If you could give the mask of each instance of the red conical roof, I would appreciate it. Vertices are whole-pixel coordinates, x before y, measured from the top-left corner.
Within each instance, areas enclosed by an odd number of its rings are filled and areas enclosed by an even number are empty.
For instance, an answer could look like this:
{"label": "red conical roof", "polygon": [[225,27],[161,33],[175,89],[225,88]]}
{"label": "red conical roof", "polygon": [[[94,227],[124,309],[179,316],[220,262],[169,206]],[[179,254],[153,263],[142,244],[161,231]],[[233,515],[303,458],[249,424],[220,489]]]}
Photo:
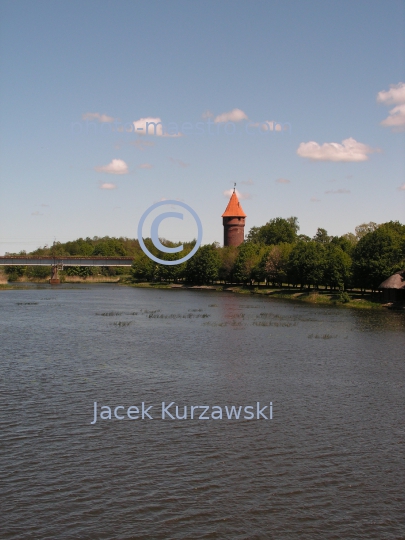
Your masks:
{"label": "red conical roof", "polygon": [[246,217],[246,215],[243,210],[241,206],[235,191],[232,194],[232,195],[225,211],[222,215],[222,217]]}

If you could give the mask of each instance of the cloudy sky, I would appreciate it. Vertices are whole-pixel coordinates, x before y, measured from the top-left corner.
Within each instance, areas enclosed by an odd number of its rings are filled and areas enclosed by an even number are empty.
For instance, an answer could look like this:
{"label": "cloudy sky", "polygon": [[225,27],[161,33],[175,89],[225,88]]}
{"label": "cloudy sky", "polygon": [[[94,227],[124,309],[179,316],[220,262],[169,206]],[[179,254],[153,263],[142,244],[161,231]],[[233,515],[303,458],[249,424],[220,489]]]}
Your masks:
{"label": "cloudy sky", "polygon": [[[53,241],[105,235],[135,237],[140,216],[151,204],[164,199],[177,199],[190,205],[200,216],[204,231],[203,242],[222,241],[222,214],[235,181],[247,216],[247,229],[276,217],[298,216],[302,233],[313,236],[318,226],[335,235],[351,231],[361,222],[405,221],[405,3],[399,0],[349,1],[158,1],[3,1],[0,6],[1,104],[0,253],[29,250]],[[186,240],[195,235],[189,228],[171,240]],[[169,238],[172,231],[168,222],[161,234]]]}

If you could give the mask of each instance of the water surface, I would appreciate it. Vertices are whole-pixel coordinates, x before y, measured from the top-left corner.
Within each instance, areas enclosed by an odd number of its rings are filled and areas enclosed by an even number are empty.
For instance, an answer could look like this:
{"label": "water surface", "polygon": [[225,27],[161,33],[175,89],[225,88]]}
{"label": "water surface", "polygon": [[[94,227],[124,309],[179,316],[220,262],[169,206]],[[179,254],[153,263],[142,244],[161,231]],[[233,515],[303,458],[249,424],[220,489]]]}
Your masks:
{"label": "water surface", "polygon": [[[405,537],[404,456],[405,314],[400,312],[339,309],[279,301],[262,297],[200,291],[139,289],[109,285],[77,285],[0,291],[1,510],[0,521],[1,538],[8,539],[294,539],[397,539]],[[162,401],[186,405],[249,405],[273,403],[273,420],[161,420],[159,407]],[[153,406],[154,420],[99,420],[93,426],[93,402],[113,407],[139,405],[142,401]]]}

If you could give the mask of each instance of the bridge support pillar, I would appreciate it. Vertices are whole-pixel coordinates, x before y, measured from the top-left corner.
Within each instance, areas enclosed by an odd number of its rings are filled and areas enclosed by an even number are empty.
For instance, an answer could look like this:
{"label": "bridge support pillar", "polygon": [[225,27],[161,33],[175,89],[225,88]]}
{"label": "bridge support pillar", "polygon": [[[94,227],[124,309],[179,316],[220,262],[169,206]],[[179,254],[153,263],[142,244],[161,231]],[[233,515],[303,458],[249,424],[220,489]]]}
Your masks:
{"label": "bridge support pillar", "polygon": [[50,284],[52,285],[56,285],[60,284],[60,280],[58,270],[58,265],[52,265],[51,270],[51,275]]}

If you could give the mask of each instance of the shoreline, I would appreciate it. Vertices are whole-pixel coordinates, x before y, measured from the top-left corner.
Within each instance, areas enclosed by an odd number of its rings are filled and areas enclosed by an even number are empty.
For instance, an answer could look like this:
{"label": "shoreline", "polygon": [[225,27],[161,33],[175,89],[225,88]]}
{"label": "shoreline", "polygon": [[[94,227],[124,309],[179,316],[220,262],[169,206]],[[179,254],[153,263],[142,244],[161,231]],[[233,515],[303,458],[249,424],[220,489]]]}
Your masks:
{"label": "shoreline", "polygon": [[[263,286],[221,285],[192,285],[158,282],[154,283],[148,282],[135,283],[115,277],[107,278],[84,278],[74,277],[63,281],[60,285],[88,284],[113,284],[127,287],[157,289],[198,290],[217,292],[225,292],[237,294],[265,296],[272,299],[330,307],[375,310],[387,309],[398,310],[405,310],[405,303],[393,303],[383,304],[375,300],[370,292],[362,294],[358,291],[347,293],[350,298],[342,301],[339,292],[321,289],[302,290],[295,288],[275,288]],[[49,285],[49,279],[38,279],[36,280],[24,280],[13,282],[0,283],[0,290],[28,290],[23,285]]]}
{"label": "shoreline", "polygon": [[[278,288],[235,285],[226,286],[222,285],[205,285],[205,286],[157,283],[121,283],[119,284],[139,288],[164,289],[203,290],[209,290],[215,292],[227,292],[236,294],[253,295],[260,295],[279,300],[304,303],[330,307],[339,307],[359,309],[374,309],[379,310],[385,308],[392,308],[392,305],[384,304],[370,300],[371,293],[367,293],[362,297],[360,291],[348,295],[352,297],[349,301],[343,302],[338,300],[339,293],[337,292],[322,290],[305,290],[286,288]],[[400,306],[396,309],[405,309],[405,306]]]}

